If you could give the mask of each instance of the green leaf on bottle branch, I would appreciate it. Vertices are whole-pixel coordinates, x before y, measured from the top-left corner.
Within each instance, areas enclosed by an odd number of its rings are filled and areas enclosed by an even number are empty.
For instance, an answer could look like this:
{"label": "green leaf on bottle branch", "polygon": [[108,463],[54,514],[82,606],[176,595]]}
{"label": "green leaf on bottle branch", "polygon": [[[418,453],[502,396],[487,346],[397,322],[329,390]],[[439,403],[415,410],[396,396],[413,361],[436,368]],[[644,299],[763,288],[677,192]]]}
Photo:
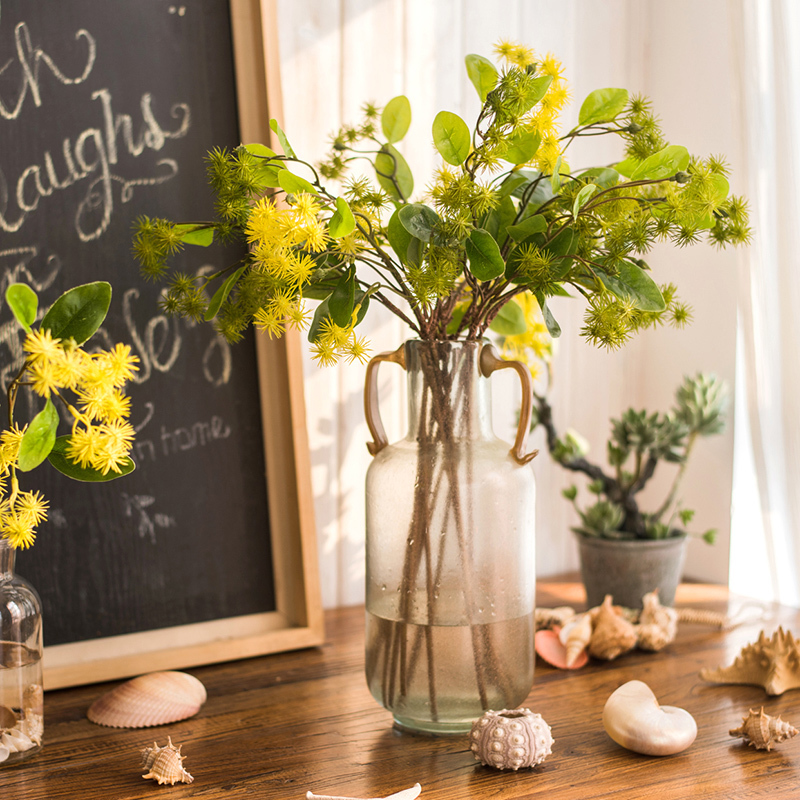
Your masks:
{"label": "green leaf on bottle branch", "polygon": [[389,143],[394,143],[403,139],[409,129],[411,122],[411,107],[408,98],[403,94],[392,99],[386,104],[381,117],[381,124],[384,135]]}
{"label": "green leaf on bottle branch", "polygon": [[193,245],[207,247],[213,243],[214,233],[214,226],[199,226],[194,224],[184,223],[173,225],[173,231],[179,234],[182,242]]}
{"label": "green leaf on bottle branch", "polygon": [[580,237],[575,235],[575,229],[569,226],[564,225],[558,232],[543,248],[555,256],[566,256],[574,253],[580,241]]}
{"label": "green leaf on bottle branch", "polygon": [[56,438],[56,433],[59,421],[58,413],[50,399],[48,398],[43,409],[34,418],[23,435],[21,440],[18,458],[18,466],[21,471],[27,472],[39,466],[47,457],[53,448]]}
{"label": "green leaf on bottle branch", "polygon": [[57,438],[48,458],[51,465],[61,473],[72,479],[84,482],[107,482],[129,474],[135,470],[135,463],[127,456],[119,467],[120,471],[118,472],[112,470],[105,474],[98,470],[91,467],[83,467],[73,461],[66,455],[71,437],[66,435]]}
{"label": "green leaf on bottle branch", "polygon": [[477,279],[483,281],[491,280],[503,274],[505,270],[505,263],[497,243],[489,232],[476,227],[471,233],[465,244],[467,254],[470,264],[470,270]]}
{"label": "green leaf on bottle branch", "polygon": [[286,171],[285,167],[278,163],[272,165],[265,163],[256,165],[255,176],[259,186],[267,188],[280,188],[280,183],[279,176],[281,172]]}
{"label": "green leaf on bottle branch", "polygon": [[714,201],[719,206],[727,199],[730,189],[729,181],[722,175],[716,174],[709,177],[714,189]]}
{"label": "green leaf on bottle branch", "polygon": [[498,74],[497,70],[490,60],[482,56],[475,54],[470,54],[465,57],[465,61],[467,73],[470,80],[476,89],[482,103],[485,102],[488,94],[496,85],[498,78]]}
{"label": "green leaf on bottle branch", "polygon": [[524,103],[521,109],[522,113],[526,112],[539,102],[540,102],[552,84],[553,76],[545,75],[534,79],[529,84],[525,96]]}
{"label": "green leaf on bottle branch", "polygon": [[577,217],[581,208],[583,207],[596,192],[598,188],[596,184],[591,183],[582,187],[575,198],[572,211],[573,217]]}
{"label": "green leaf on bottle branch", "polygon": [[670,145],[645,159],[636,169],[631,176],[631,180],[662,180],[671,177],[687,168],[690,162],[690,154],[685,147],[678,145]]}
{"label": "green leaf on bottle branch", "polygon": [[381,187],[396,201],[405,201],[412,195],[414,183],[412,173],[406,161],[393,145],[389,144],[383,146],[375,158],[374,165],[377,180]]}
{"label": "green leaf on bottle branch", "polygon": [[422,240],[412,236],[410,238],[406,253],[406,262],[409,266],[416,267],[422,266],[426,245]]}
{"label": "green leaf on bottle branch", "polygon": [[509,137],[507,141],[507,149],[501,156],[502,159],[515,165],[523,164],[529,162],[534,156],[538,150],[541,143],[541,136],[538,132],[524,131],[520,131]]}
{"label": "green leaf on bottle branch", "polygon": [[496,207],[486,214],[479,226],[490,233],[501,248],[502,248],[507,238],[509,228],[513,223],[516,218],[517,210],[512,200],[509,196],[504,196]]}
{"label": "green leaf on bottle branch", "polygon": [[389,220],[386,230],[386,235],[390,245],[396,256],[402,264],[406,264],[408,248],[412,238],[411,234],[407,231],[400,220],[399,215],[401,208],[395,211]]}
{"label": "green leaf on bottle branch", "polygon": [[633,174],[638,168],[641,163],[642,162],[633,157],[629,157],[615,164],[613,168],[615,170],[621,175],[630,179]]}
{"label": "green leaf on bottle branch", "polygon": [[544,295],[540,293],[536,293],[536,297],[540,307],[547,330],[552,338],[559,338],[561,334],[561,328],[547,305]]}
{"label": "green leaf on bottle branch", "polygon": [[620,179],[620,173],[615,169],[608,167],[596,167],[584,171],[577,176],[583,180],[588,180],[603,189],[607,189],[616,186]]}
{"label": "green leaf on bottle branch", "polygon": [[557,193],[561,185],[561,173],[560,173],[562,162],[562,156],[559,154],[550,179],[550,185],[554,194]]}
{"label": "green leaf on bottle branch", "polygon": [[498,196],[503,198],[513,193],[519,188],[530,183],[531,179],[528,171],[517,171],[508,175],[498,189]]}
{"label": "green leaf on bottle branch", "polygon": [[489,326],[490,329],[501,336],[505,337],[524,333],[527,329],[527,324],[524,313],[520,305],[512,300],[504,304]]}
{"label": "green leaf on bottle branch", "polygon": [[624,261],[619,268],[618,275],[614,276],[608,275],[601,271],[597,272],[602,282],[615,296],[633,303],[636,308],[648,312],[659,312],[665,310],[666,306],[664,299],[658,286],[652,278],[642,269],[631,261]]}
{"label": "green leaf on bottle branch", "polygon": [[110,283],[99,281],[74,287],[63,294],[55,301],[42,320],[40,329],[49,331],[53,337],[63,340],[72,338],[79,345],[88,340],[97,330],[104,320],[110,305],[112,291]]}
{"label": "green leaf on bottle branch", "polygon": [[356,227],[355,219],[348,203],[343,197],[336,198],[336,211],[331,218],[329,222],[329,230],[330,236],[334,239],[338,239],[351,233]]}
{"label": "green leaf on bottle branch", "polygon": [[278,123],[276,119],[270,119],[270,127],[277,136],[286,156],[293,158],[297,158],[285,134]]}
{"label": "green leaf on bottle branch", "polygon": [[22,283],[14,283],[7,288],[5,296],[7,302],[19,324],[29,333],[31,330],[31,326],[35,320],[38,309],[38,297],[34,291],[26,284]]}
{"label": "green leaf on bottle branch", "polygon": [[509,226],[507,230],[510,237],[518,242],[522,242],[535,234],[546,231],[547,223],[544,215],[533,215],[514,225]]}
{"label": "green leaf on bottle branch", "polygon": [[[357,326],[362,322],[366,315],[369,307],[372,290],[357,293],[355,297],[355,308],[358,308],[354,327]],[[374,291],[378,291],[376,287]]]}
{"label": "green leaf on bottle branch", "polygon": [[625,109],[628,101],[628,90],[618,88],[606,88],[596,90],[590,93],[583,102],[579,114],[579,125],[583,126],[612,121]]}
{"label": "green leaf on bottle branch", "polygon": [[436,116],[433,122],[432,129],[434,144],[438,152],[447,163],[457,166],[463,163],[469,154],[471,141],[469,128],[462,118],[456,114],[446,111],[440,111]]}
{"label": "green leaf on bottle branch", "polygon": [[341,327],[349,326],[355,305],[355,292],[356,284],[354,267],[350,267],[341,277],[328,300],[329,315],[335,324]]}
{"label": "green leaf on bottle branch", "polygon": [[281,188],[288,194],[297,194],[305,192],[317,195],[318,191],[309,181],[284,169],[279,171],[277,177]]}
{"label": "green leaf on bottle branch", "polygon": [[247,270],[248,265],[244,265],[231,274],[216,291],[211,299],[204,315],[205,321],[210,321],[216,316],[220,308],[243,273]]}
{"label": "green leaf on bottle branch", "polygon": [[260,143],[252,143],[243,146],[246,151],[253,155],[263,159],[274,158],[277,154],[271,149]]}
{"label": "green leaf on bottle branch", "polygon": [[434,210],[423,204],[415,203],[406,205],[399,209],[398,216],[400,222],[408,233],[426,243],[429,243],[435,227],[441,220]]}
{"label": "green leaf on bottle branch", "polygon": [[327,320],[331,319],[329,308],[330,293],[316,308],[311,324],[308,331],[307,338],[310,343],[314,343],[318,338],[322,323]]}

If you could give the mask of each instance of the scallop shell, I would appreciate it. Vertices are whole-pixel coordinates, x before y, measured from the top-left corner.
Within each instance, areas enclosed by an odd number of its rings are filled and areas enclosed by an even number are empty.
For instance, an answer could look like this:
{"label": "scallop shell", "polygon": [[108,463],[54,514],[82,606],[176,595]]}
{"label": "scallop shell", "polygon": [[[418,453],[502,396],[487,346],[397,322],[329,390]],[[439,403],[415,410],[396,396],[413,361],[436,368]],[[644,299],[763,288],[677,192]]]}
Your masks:
{"label": "scallop shell", "polygon": [[166,784],[173,785],[178,782],[187,783],[192,783],[194,779],[183,767],[182,763],[185,757],[181,755],[181,746],[176,748],[169,737],[167,746],[159,747],[155,741],[153,748],[147,747],[142,752],[142,768],[150,770],[141,777],[148,779],[156,780],[159,785]]}
{"label": "scallop shell", "polygon": [[673,608],[661,606],[657,590],[643,596],[643,609],[641,613],[637,630],[638,638],[638,646],[642,649],[650,651],[658,651],[674,640],[677,633],[678,614]]}
{"label": "scallop shell", "polygon": [[615,612],[612,606],[612,595],[607,595],[594,616],[594,625],[591,639],[588,646],[588,651],[590,655],[598,659],[611,660],[632,649],[636,644],[638,638],[634,626]]}
{"label": "scallop shell", "polygon": [[714,683],[759,685],[764,688],[768,695],[779,695],[788,690],[800,687],[800,646],[793,636],[791,632],[784,632],[780,626],[769,640],[762,629],[757,641],[744,647],[732,665],[714,670],[703,668],[700,673],[701,679]]}
{"label": "scallop shell", "polygon": [[743,738],[745,742],[759,750],[770,750],[772,746],[796,735],[799,731],[788,723],[783,721],[780,716],[775,718],[765,714],[762,706],[760,713],[750,709],[748,717],[742,717],[742,726],[729,731],[730,735]]}
{"label": "scallop shell", "polygon": [[97,699],[88,710],[87,715],[92,722],[109,727],[126,728],[137,728],[155,726],[185,719],[197,713],[207,698],[205,687],[199,680],[187,673],[169,671],[152,673],[140,676],[124,683]]}
{"label": "scallop shell", "polygon": [[488,711],[479,719],[474,722],[471,729],[471,749],[476,759],[484,765],[500,769],[510,769],[515,771],[522,767],[532,767],[542,762],[551,752],[553,740],[550,728],[541,716],[525,708],[512,710]]}

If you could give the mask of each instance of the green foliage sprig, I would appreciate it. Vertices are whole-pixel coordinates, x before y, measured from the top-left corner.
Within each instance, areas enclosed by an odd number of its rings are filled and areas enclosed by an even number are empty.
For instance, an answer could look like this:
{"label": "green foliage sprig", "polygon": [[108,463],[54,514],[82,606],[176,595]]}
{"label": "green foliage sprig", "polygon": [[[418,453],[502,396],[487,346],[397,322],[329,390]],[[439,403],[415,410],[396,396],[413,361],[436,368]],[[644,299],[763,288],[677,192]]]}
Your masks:
{"label": "green foliage sprig", "polygon": [[[598,346],[618,347],[637,331],[666,322],[682,326],[691,315],[673,285],[656,282],[645,259],[654,242],[667,241],[683,247],[704,238],[719,247],[749,241],[746,202],[729,194],[728,169],[721,156],[695,157],[684,147],[667,143],[648,101],[617,88],[595,90],[581,104],[577,125],[562,136],[558,117],[569,96],[561,65],[553,56],[539,57],[520,45],[502,42],[495,49],[506,64],[500,69],[483,56],[468,55],[465,68],[483,104],[472,126],[451,111],[439,111],[432,124],[432,141],[442,161],[424,196],[414,197],[415,176],[398,147],[411,125],[411,105],[404,95],[390,100],[382,110],[367,103],[360,124],[342,128],[333,137],[330,155],[317,167],[297,156],[277,122],[271,122],[282,153],[257,143],[208,154],[208,174],[216,199],[216,219],[182,224],[144,217],[137,222],[133,250],[146,276],[170,280],[162,305],[168,312],[210,321],[232,342],[252,323],[277,336],[287,327],[309,324],[303,298],[321,301],[308,328],[314,354],[322,364],[366,355],[365,343],[354,334],[373,301],[402,318],[421,339],[479,339],[494,325],[506,335],[525,333],[525,317],[508,301],[523,294],[536,298],[551,336],[561,333],[547,302],[551,297],[576,292],[587,301],[582,335]],[[208,245],[213,240],[241,240],[250,245],[246,257],[212,274],[197,276],[169,270],[169,261],[186,245]],[[614,164],[574,170],[567,161],[579,140],[588,136],[615,136],[621,141],[623,159]],[[367,162],[375,181],[350,174],[352,166]]]}

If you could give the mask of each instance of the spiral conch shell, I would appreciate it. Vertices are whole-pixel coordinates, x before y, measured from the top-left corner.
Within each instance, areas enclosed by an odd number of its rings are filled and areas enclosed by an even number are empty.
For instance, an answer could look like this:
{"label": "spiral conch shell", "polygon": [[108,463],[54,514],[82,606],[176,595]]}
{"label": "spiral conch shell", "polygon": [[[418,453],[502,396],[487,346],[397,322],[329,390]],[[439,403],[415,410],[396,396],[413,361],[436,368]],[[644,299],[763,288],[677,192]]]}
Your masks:
{"label": "spiral conch shell", "polygon": [[765,714],[763,708],[758,713],[750,708],[748,717],[743,717],[741,727],[729,730],[730,735],[743,738],[745,742],[759,750],[770,750],[774,745],[797,735],[798,730],[788,723],[783,721],[780,716],[776,718]]}
{"label": "spiral conch shell", "polygon": [[589,654],[598,659],[611,660],[630,650],[636,645],[638,637],[634,626],[622,617],[616,614],[612,606],[612,595],[606,595],[602,604],[595,612],[592,635],[588,647]]}
{"label": "spiral conch shell", "polygon": [[564,629],[562,638],[566,651],[566,665],[571,668],[588,646],[593,634],[593,627],[591,618],[589,614],[583,614],[574,621],[569,627]]}
{"label": "spiral conch shell", "polygon": [[161,748],[155,741],[152,748],[148,746],[142,750],[142,769],[148,769],[147,773],[143,775],[144,779],[156,780],[159,785],[166,784],[173,785],[178,782],[187,783],[192,783],[194,779],[183,767],[182,763],[185,757],[181,755],[181,746],[176,748],[169,737],[167,746]]}
{"label": "spiral conch shell", "polygon": [[499,711],[488,711],[472,725],[470,746],[476,759],[484,765],[500,769],[510,769],[515,771],[522,767],[533,767],[542,762],[550,753],[554,741],[549,727],[540,714],[536,714],[528,709],[503,710]]}
{"label": "spiral conch shell", "polygon": [[662,606],[658,597],[658,590],[643,595],[643,608],[637,628],[638,640],[638,648],[649,651],[658,651],[673,641],[677,634],[678,612],[673,608]]}
{"label": "spiral conch shell", "polygon": [[800,687],[800,646],[793,636],[791,632],[784,632],[780,626],[769,640],[762,629],[757,641],[744,647],[732,665],[712,670],[705,668],[700,671],[701,679],[714,683],[755,685],[763,687],[768,695],[779,695],[788,690]]}
{"label": "spiral conch shell", "polygon": [[86,714],[93,723],[110,727],[125,728],[149,727],[186,719],[197,713],[207,698],[206,689],[199,680],[187,673],[169,671],[146,674],[125,682],[96,700]]}

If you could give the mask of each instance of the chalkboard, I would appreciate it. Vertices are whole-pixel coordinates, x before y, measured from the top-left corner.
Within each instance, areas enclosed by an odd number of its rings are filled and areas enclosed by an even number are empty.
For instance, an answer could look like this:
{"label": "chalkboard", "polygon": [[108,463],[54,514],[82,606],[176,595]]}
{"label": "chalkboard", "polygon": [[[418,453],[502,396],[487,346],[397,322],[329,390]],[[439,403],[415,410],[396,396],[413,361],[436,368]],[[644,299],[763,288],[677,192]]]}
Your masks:
{"label": "chalkboard", "polygon": [[[208,326],[168,318],[158,309],[159,287],[142,281],[131,253],[132,222],[141,214],[189,220],[209,220],[214,205],[206,183],[204,157],[211,147],[235,147],[240,141],[231,11],[261,20],[259,3],[197,0],[180,4],[159,0],[0,0],[0,179],[0,271],[3,294],[9,282],[26,281],[38,292],[44,312],[60,293],[77,284],[107,279],[114,289],[110,314],[94,341],[103,346],[125,342],[140,359],[138,376],[129,390],[137,436],[132,456],[138,467],[132,475],[104,485],[76,484],[45,465],[23,477],[27,488],[42,490],[51,506],[33,549],[19,553],[16,567],[38,590],[43,600],[45,641],[47,648],[135,634],[140,652],[143,633],[279,611],[270,504],[292,502],[292,498],[267,496],[268,471],[287,465],[267,465],[256,344],[252,335],[231,347]],[[0,371],[4,388],[22,363],[21,332],[5,307],[0,318]],[[179,268],[188,274],[219,269],[241,258],[241,249],[216,247],[186,249]],[[37,410],[38,399],[30,395],[17,405],[28,419]]]}

